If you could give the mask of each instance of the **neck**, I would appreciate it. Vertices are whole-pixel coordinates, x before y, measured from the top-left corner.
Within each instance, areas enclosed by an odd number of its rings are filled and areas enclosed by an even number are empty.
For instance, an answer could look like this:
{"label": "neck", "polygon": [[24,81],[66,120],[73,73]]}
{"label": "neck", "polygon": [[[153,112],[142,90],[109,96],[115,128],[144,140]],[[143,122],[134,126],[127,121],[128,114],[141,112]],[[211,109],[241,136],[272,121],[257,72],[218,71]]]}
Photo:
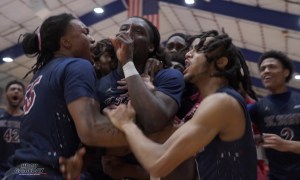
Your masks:
{"label": "neck", "polygon": [[199,81],[196,85],[198,88],[202,97],[204,98],[214,93],[219,89],[222,87],[227,86],[228,84],[227,80],[223,78],[215,77],[211,77],[211,79],[209,81],[205,82],[202,81],[202,83],[200,82]]}
{"label": "neck", "polygon": [[6,106],[5,110],[12,116],[19,116],[23,114],[23,112],[20,107],[20,106],[15,107],[11,106],[7,105],[9,106]]}
{"label": "neck", "polygon": [[270,94],[280,94],[288,91],[288,90],[287,86],[283,86],[279,88],[270,89],[268,90],[272,93]]}
{"label": "neck", "polygon": [[54,52],[54,57],[58,58],[61,57],[72,57],[74,56],[69,53],[70,52],[65,51],[58,51]]}

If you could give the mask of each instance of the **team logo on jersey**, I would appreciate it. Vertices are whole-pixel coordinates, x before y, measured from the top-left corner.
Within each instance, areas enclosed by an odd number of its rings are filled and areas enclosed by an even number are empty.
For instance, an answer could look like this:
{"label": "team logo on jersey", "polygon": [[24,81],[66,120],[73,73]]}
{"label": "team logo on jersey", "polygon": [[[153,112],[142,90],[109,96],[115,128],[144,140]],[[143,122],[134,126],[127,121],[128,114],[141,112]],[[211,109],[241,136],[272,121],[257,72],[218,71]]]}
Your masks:
{"label": "team logo on jersey", "polygon": [[33,82],[28,85],[25,95],[24,100],[24,113],[25,115],[29,113],[29,112],[33,106],[36,98],[35,87],[35,86],[39,84],[43,76],[41,74],[40,76],[36,78]]}
{"label": "team logo on jersey", "polygon": [[111,86],[110,88],[109,88],[104,92],[107,93],[111,93],[115,92],[112,88]]}
{"label": "team logo on jersey", "polygon": [[267,105],[265,108],[265,111],[269,111],[270,109]]}
{"label": "team logo on jersey", "polygon": [[300,105],[296,105],[292,108],[296,109],[300,108]]}

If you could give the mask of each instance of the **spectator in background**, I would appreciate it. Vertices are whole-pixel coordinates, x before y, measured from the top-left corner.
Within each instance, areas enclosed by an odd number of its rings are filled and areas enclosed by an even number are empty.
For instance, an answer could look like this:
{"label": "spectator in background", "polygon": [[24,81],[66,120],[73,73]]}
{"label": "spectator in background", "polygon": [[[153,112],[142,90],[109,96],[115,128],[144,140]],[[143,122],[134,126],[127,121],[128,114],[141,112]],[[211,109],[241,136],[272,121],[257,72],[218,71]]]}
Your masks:
{"label": "spectator in background", "polygon": [[185,61],[185,55],[189,49],[189,47],[191,44],[190,36],[182,33],[174,33],[167,39],[165,49],[166,54],[166,58],[170,61],[172,65],[171,68],[177,69],[182,72],[184,71],[185,64],[184,59]]}
{"label": "spectator in background", "polygon": [[291,60],[282,52],[272,50],[262,54],[259,60],[258,65],[261,79],[266,89],[268,89],[271,94],[261,99],[253,105],[249,105],[248,107],[252,120],[263,134],[263,140],[261,144],[265,149],[266,155],[268,160],[270,172],[269,177],[270,180],[289,180],[300,179],[300,95],[299,93],[288,90],[287,84],[291,78],[293,73],[293,68]]}
{"label": "spectator in background", "polygon": [[19,137],[20,125],[24,113],[21,107],[23,105],[24,91],[25,87],[20,81],[15,80],[8,82],[5,88],[5,92],[7,103],[5,107],[0,109],[0,166],[0,180],[4,177],[5,172],[10,169],[12,165],[9,159],[14,153],[16,149],[20,148],[20,141]]}
{"label": "spectator in background", "polygon": [[95,46],[92,50],[92,57],[94,64],[94,66],[96,73],[98,79],[105,76],[106,75],[117,68],[118,62],[114,49],[114,48],[110,40],[108,39],[104,39],[99,41],[98,41]]}

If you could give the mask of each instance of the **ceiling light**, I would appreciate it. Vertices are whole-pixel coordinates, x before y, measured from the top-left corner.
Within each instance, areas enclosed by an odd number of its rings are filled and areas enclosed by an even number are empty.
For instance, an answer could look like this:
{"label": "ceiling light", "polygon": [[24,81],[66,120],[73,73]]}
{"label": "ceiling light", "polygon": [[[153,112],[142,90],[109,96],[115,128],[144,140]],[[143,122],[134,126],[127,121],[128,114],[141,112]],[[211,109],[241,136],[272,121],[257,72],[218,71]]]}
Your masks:
{"label": "ceiling light", "polygon": [[5,62],[12,62],[14,60],[12,58],[8,57],[4,57],[2,60]]}
{"label": "ceiling light", "polygon": [[189,5],[194,4],[196,2],[193,0],[185,0],[185,3]]}
{"label": "ceiling light", "polygon": [[300,75],[295,75],[294,78],[298,80],[300,79]]}
{"label": "ceiling light", "polygon": [[98,14],[103,13],[105,11],[101,8],[94,8],[94,12]]}

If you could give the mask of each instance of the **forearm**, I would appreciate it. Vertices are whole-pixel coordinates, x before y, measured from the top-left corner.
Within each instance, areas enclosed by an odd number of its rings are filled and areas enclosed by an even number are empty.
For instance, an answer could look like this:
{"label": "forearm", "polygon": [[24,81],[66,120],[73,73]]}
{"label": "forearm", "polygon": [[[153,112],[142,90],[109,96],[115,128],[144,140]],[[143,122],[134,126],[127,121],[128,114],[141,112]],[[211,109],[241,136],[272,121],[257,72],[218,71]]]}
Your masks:
{"label": "forearm", "polygon": [[104,119],[97,121],[91,126],[90,127],[90,135],[89,145],[92,146],[111,147],[118,147],[127,145],[127,141],[125,136],[124,133],[123,133],[117,129],[107,120],[108,119],[103,120]]}
{"label": "forearm", "polygon": [[148,139],[142,132],[135,124],[131,123],[131,124],[124,125],[122,129],[124,132],[126,136],[128,142],[130,146],[136,157],[143,166],[148,172],[150,172],[152,168],[158,160],[162,155],[163,151],[163,149],[162,145],[160,145]]}
{"label": "forearm", "polygon": [[126,80],[131,101],[133,106],[136,110],[137,114],[137,118],[140,124],[144,127],[145,131],[149,133],[153,133],[162,130],[170,121],[171,117],[175,115],[175,112],[167,112],[169,111],[165,106],[164,102],[159,98],[155,96],[154,92],[152,92],[147,88],[142,80],[139,76],[132,76],[126,79]]}
{"label": "forearm", "polygon": [[288,151],[293,153],[300,154],[300,142],[298,141],[294,141],[286,140],[287,146]]}
{"label": "forearm", "polygon": [[79,137],[82,143],[88,146],[111,147],[123,146],[127,144],[126,139],[123,133],[118,130],[110,123],[106,117],[100,114],[99,110],[100,108],[98,102],[93,99],[87,97],[83,97],[69,104],[68,103],[68,108],[73,118],[76,128]]}

